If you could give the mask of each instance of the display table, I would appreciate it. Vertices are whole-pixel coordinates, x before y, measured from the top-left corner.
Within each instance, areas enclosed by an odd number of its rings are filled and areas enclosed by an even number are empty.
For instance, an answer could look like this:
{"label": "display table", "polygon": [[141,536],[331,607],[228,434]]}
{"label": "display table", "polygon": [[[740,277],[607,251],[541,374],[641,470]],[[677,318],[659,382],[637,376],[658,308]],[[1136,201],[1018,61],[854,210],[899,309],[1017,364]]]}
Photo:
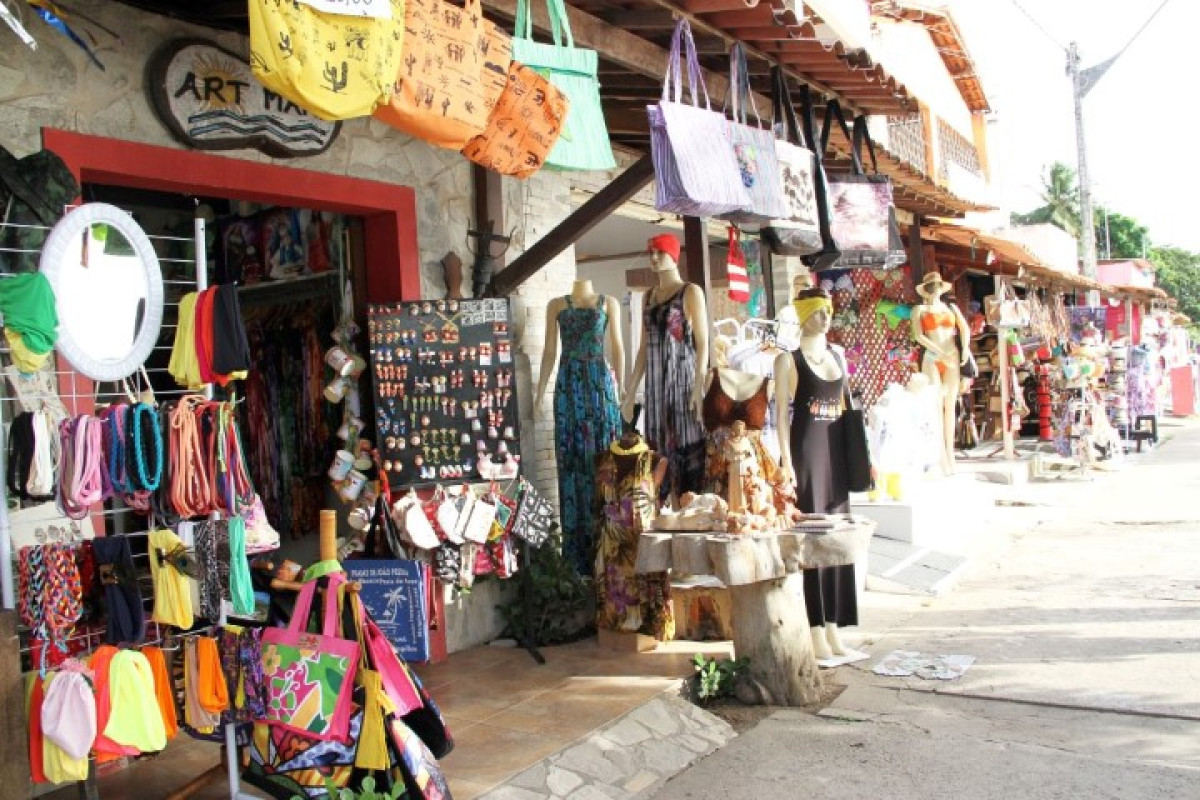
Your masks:
{"label": "display table", "polygon": [[784,585],[789,576],[811,568],[840,566],[854,563],[864,557],[877,523],[857,515],[849,526],[824,533],[789,531],[736,536],[711,532],[651,532],[640,535],[637,572],[650,573],[671,570],[678,574],[714,575],[730,589],[733,635],[736,657],[748,659],[748,673],[768,691],[774,704],[801,705],[817,700],[819,682],[802,592]]}

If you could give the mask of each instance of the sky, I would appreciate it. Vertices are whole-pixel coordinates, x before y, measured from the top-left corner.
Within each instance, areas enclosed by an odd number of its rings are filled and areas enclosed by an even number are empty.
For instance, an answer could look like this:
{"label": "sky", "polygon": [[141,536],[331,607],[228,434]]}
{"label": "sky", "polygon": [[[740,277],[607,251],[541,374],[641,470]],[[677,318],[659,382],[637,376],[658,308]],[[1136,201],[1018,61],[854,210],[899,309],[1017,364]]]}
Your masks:
{"label": "sky", "polygon": [[[1113,210],[1133,217],[1149,228],[1151,243],[1175,245],[1200,252],[1200,209],[1192,194],[1200,184],[1200,149],[1192,146],[1200,135],[1195,53],[1200,47],[1200,1],[1172,0],[1084,99],[1088,159],[1095,199]],[[1025,212],[1040,205],[1038,196],[1045,167],[1057,160],[1076,166],[1076,151],[1072,99],[1063,46],[1077,40],[1085,69],[1119,52],[1162,0],[1016,0],[1049,34],[1041,32],[1010,0],[948,0],[979,70],[997,121],[989,130],[989,149],[993,162],[993,180],[999,184],[1004,207]]]}

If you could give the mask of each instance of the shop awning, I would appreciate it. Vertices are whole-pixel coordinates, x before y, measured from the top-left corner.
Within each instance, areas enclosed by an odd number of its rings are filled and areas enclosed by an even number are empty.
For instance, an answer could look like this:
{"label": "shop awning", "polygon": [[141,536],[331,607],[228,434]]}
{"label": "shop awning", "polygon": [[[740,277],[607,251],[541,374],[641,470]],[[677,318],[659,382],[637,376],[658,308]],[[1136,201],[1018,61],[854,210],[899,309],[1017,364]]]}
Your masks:
{"label": "shop awning", "polygon": [[1173,306],[1177,303],[1162,288],[1112,285],[1101,282],[1080,274],[1066,272],[1045,263],[1022,244],[1012,240],[965,226],[942,223],[922,226],[922,240],[949,245],[955,250],[947,259],[949,264],[996,275],[1002,275],[1048,287],[1072,291],[1096,291],[1108,296],[1125,297],[1144,302],[1158,302]]}
{"label": "shop awning", "polygon": [[948,9],[944,6],[913,0],[872,0],[872,15],[918,23],[925,27],[969,110],[973,112],[990,112],[991,108],[976,69],[975,63],[967,48],[962,34]]}

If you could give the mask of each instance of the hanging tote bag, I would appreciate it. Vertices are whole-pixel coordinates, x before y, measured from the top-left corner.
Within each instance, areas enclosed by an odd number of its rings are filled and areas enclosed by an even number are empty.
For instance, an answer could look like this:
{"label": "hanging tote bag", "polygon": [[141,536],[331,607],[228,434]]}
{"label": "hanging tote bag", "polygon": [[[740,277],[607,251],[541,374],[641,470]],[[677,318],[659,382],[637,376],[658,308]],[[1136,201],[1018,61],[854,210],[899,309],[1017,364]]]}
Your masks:
{"label": "hanging tote bag", "polygon": [[344,575],[330,574],[325,592],[322,628],[320,635],[305,631],[317,585],[315,580],[306,582],[298,595],[292,617],[287,628],[268,628],[263,633],[263,667],[267,699],[266,722],[321,740],[346,740],[352,708],[351,696],[359,657],[359,645],[355,641],[339,637],[338,590],[345,582]]}
{"label": "hanging tote bag", "polygon": [[841,255],[838,245],[832,234],[832,216],[827,176],[824,167],[824,158],[823,147],[817,146],[819,129],[816,122],[815,110],[810,91],[806,84],[802,84],[800,90],[803,132],[806,141],[813,146],[814,166],[813,183],[817,214],[817,220],[821,241],[821,247],[814,252],[802,257],[802,262],[813,271],[820,271],[832,267]]}
{"label": "hanging tote bag", "polygon": [[[842,254],[836,263],[837,268],[891,269],[904,263],[907,257],[896,221],[892,186],[889,177],[879,174],[874,146],[868,130],[865,116],[856,117],[852,134],[837,100],[831,100],[827,105],[821,144],[821,151],[828,153],[828,143],[833,123],[837,122],[850,144],[853,172],[848,174],[827,175],[832,236]],[[861,155],[864,143],[870,156],[874,175],[865,175]]]}
{"label": "hanging tote bag", "polygon": [[1031,313],[1029,301],[1018,298],[1008,281],[1003,281],[999,294],[985,297],[984,302],[985,316],[988,324],[998,328],[1021,328],[1028,327],[1031,323]]}
{"label": "hanging tote bag", "polygon": [[[780,167],[777,157],[775,138],[771,130],[764,129],[750,89],[749,77],[744,48],[740,43],[735,43],[730,51],[730,98],[734,120],[729,125],[731,142],[743,185],[749,194],[750,203],[747,208],[723,215],[723,219],[737,223],[760,224],[781,216],[786,212],[780,182]],[[756,124],[750,124],[746,107],[753,111]]]}
{"label": "hanging tote bag", "polygon": [[728,228],[728,252],[727,261],[728,291],[729,299],[736,303],[743,304],[750,300],[750,288],[745,256],[740,245],[738,229],[731,224]]}
{"label": "hanging tote bag", "polygon": [[564,0],[546,0],[554,44],[533,41],[532,16],[528,0],[518,0],[512,54],[514,59],[547,77],[570,101],[565,128],[545,160],[548,167],[565,170],[609,170],[616,166],[601,105],[598,78],[598,57],[595,51],[575,47]]}
{"label": "hanging tote bag", "polygon": [[[845,453],[847,486],[851,492],[864,492],[870,490],[873,484],[872,470],[864,414],[861,407],[857,405],[849,390],[847,382],[843,395],[844,410],[839,420],[842,431],[842,439]],[[840,357],[844,374],[848,375],[845,359]]]}
{"label": "hanging tote bag", "polygon": [[568,117],[569,99],[551,81],[530,67],[513,59],[508,70],[508,83],[491,114],[484,132],[467,143],[461,153],[473,162],[498,173],[524,179],[541,169],[560,135]]}
{"label": "hanging tote bag", "polygon": [[489,116],[505,87],[511,58],[511,39],[497,27],[483,18],[480,0],[465,0],[463,7],[444,0],[406,0],[403,57],[396,73],[395,89],[389,102],[375,110],[376,118],[410,135],[440,147],[459,150],[485,130]]}
{"label": "hanging tote bag", "polygon": [[816,163],[814,152],[804,146],[804,142],[786,79],[781,67],[775,65],[772,69],[772,97],[776,155],[779,166],[782,197],[785,209],[782,216],[771,221],[761,229],[761,238],[772,252],[779,255],[802,256],[821,251],[822,241],[816,197],[815,183]]}
{"label": "hanging tote bag", "polygon": [[[679,19],[673,34],[667,72],[660,103],[647,107],[651,132],[651,146],[656,175],[656,208],[660,211],[698,217],[713,217],[746,208],[750,201],[734,156],[727,118],[713,110],[701,74],[688,19]],[[683,104],[681,56],[687,60],[691,104]],[[704,98],[703,108],[698,103],[701,92]]]}
{"label": "hanging tote bag", "polygon": [[[256,78],[268,89],[325,120],[340,120],[369,115],[392,94],[394,78],[401,66],[406,0],[376,0],[354,4],[324,0],[297,0],[288,3],[277,0],[249,0],[250,65]],[[355,12],[344,11],[353,4]]]}

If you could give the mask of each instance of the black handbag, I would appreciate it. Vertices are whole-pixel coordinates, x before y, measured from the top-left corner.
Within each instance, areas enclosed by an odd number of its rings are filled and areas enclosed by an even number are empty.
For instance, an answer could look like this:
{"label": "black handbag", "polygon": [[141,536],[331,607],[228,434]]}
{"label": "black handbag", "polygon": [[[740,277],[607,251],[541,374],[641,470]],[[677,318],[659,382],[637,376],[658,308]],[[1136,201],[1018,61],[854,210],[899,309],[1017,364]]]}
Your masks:
{"label": "black handbag", "polygon": [[814,163],[813,176],[813,185],[818,216],[818,226],[821,238],[821,246],[819,250],[802,257],[801,261],[813,271],[819,271],[833,267],[841,255],[839,248],[833,237],[831,227],[831,215],[824,164],[823,146],[817,146],[817,128],[815,114],[810,91],[807,85],[800,85],[803,133],[806,141],[813,144]]}
{"label": "black handbag", "polygon": [[864,414],[860,407],[856,407],[854,400],[847,387],[844,400],[845,406],[840,419],[846,465],[847,486],[850,492],[864,492],[870,490],[874,485]]}

